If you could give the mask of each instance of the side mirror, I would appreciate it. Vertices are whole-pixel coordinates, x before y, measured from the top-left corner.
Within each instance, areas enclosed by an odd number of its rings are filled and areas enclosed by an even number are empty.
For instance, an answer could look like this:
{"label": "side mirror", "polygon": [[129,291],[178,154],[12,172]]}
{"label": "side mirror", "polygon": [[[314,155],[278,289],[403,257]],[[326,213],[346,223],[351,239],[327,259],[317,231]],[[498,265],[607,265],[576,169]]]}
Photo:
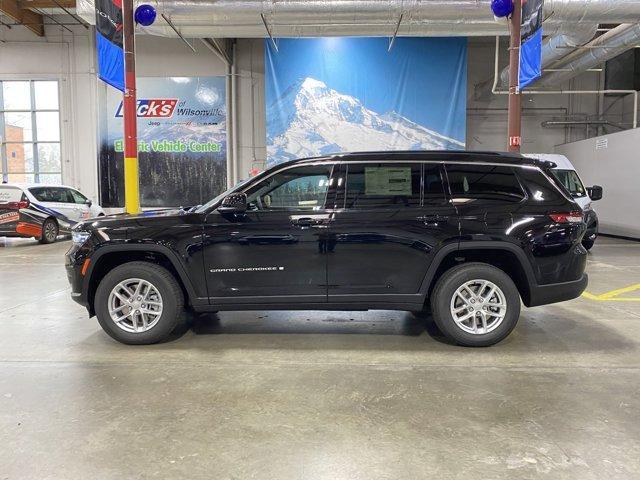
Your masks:
{"label": "side mirror", "polygon": [[92,201],[89,199],[88,198],[85,202],[85,205],[89,207],[93,206],[92,205]]}
{"label": "side mirror", "polygon": [[589,196],[592,201],[597,201],[603,198],[603,189],[601,186],[595,185],[591,187],[587,187],[587,192]]}
{"label": "side mirror", "polygon": [[231,213],[235,214],[244,213],[247,209],[247,197],[245,193],[231,193],[225,197],[222,201],[221,205],[216,209],[221,213]]}

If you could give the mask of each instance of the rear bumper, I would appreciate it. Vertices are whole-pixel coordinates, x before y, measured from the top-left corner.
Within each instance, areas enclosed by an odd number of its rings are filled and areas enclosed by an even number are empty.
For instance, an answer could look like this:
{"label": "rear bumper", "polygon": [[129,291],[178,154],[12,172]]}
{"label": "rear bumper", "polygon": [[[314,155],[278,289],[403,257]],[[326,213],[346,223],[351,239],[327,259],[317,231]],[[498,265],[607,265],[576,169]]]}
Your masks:
{"label": "rear bumper", "polygon": [[584,292],[588,284],[588,276],[585,272],[580,279],[575,281],[552,284],[544,285],[538,285],[530,288],[530,296],[529,303],[525,306],[531,307],[561,302],[577,298]]}

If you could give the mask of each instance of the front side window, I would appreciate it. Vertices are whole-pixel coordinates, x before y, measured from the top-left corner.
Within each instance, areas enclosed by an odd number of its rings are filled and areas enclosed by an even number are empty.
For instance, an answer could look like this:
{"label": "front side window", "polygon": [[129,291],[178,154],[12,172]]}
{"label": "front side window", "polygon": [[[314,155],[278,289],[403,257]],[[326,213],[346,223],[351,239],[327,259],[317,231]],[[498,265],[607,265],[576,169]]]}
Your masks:
{"label": "front side window", "polygon": [[568,192],[575,198],[585,197],[587,193],[585,188],[576,172],[572,170],[566,170],[552,169],[551,172],[553,175]]}
{"label": "front side window", "polygon": [[517,203],[524,199],[525,195],[512,167],[487,165],[471,165],[462,164],[458,165],[448,165],[446,169],[453,199],[466,200],[481,200],[493,203]]}
{"label": "front side window", "polygon": [[330,185],[331,165],[316,165],[314,166],[304,166],[291,168],[277,173],[263,180],[246,191],[249,210],[278,211],[318,210],[324,208],[328,190]]}
{"label": "front side window", "polygon": [[27,81],[0,81],[0,171],[3,181],[22,183],[61,183],[61,161],[58,81]]}
{"label": "front side window", "polygon": [[408,164],[396,163],[377,163],[357,164],[347,164],[346,197],[345,208],[352,209],[366,209],[420,207],[421,177],[421,163]]}
{"label": "front side window", "polygon": [[73,198],[74,202],[77,204],[84,204],[87,202],[87,198],[76,190],[68,189],[70,190],[68,190]]}

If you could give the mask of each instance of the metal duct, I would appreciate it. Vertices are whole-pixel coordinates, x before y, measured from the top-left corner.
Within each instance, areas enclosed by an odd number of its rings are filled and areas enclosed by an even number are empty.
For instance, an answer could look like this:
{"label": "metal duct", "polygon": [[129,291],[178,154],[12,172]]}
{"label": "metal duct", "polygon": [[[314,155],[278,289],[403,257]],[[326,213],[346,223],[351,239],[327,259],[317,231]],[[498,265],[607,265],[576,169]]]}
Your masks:
{"label": "metal duct", "polygon": [[543,76],[536,84],[536,86],[542,86],[559,85],[571,79],[590,68],[598,66],[631,48],[635,47],[640,41],[640,24],[622,24],[591,42],[583,48],[564,58],[560,63],[562,71],[554,72]]}
{"label": "metal duct", "polygon": [[[157,13],[164,13],[186,38],[227,37],[243,38],[268,36],[260,15],[262,14],[273,37],[340,36],[392,36],[402,15],[402,20],[398,30],[398,36],[473,36],[506,35],[508,30],[505,24],[495,21],[490,9],[490,0],[156,0]],[[640,0],[546,0],[544,12],[545,18],[544,26],[546,35],[554,35],[569,23],[612,23],[633,22],[640,18]],[[93,0],[77,0],[77,12],[91,24],[95,24]],[[156,25],[142,29],[148,33],[166,36],[176,36],[175,32],[159,19]]]}
{"label": "metal duct", "polygon": [[[548,37],[543,41],[542,48],[542,68],[545,69],[572,52],[572,50],[587,43],[595,36],[598,24],[591,24],[587,23],[583,24],[572,25],[572,30],[552,36]],[[501,86],[506,87],[509,83],[509,68],[507,67],[502,70],[500,76]]]}

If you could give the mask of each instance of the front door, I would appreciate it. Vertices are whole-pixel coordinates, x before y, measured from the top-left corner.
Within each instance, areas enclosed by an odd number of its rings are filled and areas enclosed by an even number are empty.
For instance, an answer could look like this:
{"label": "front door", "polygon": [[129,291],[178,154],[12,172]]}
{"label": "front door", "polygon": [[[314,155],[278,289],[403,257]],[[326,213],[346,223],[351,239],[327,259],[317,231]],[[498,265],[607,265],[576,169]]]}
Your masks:
{"label": "front door", "polygon": [[326,256],[323,252],[323,245],[331,212],[326,207],[326,201],[330,190],[332,164],[319,164],[292,167],[280,171],[247,188],[248,209],[245,214],[223,214],[213,211],[207,217],[204,233],[204,254],[207,283],[210,298],[212,304],[237,303],[255,304],[300,303],[325,303],[327,294],[326,281]]}
{"label": "front door", "polygon": [[458,229],[454,206],[449,202],[445,192],[442,167],[436,163],[418,163],[380,162],[376,163],[351,163],[346,165],[346,187],[342,193],[345,207],[337,210],[329,229],[331,248],[328,254],[328,301],[338,303],[365,302],[373,306],[376,302],[415,303],[421,298],[420,289],[436,249],[444,243],[457,241]]}

